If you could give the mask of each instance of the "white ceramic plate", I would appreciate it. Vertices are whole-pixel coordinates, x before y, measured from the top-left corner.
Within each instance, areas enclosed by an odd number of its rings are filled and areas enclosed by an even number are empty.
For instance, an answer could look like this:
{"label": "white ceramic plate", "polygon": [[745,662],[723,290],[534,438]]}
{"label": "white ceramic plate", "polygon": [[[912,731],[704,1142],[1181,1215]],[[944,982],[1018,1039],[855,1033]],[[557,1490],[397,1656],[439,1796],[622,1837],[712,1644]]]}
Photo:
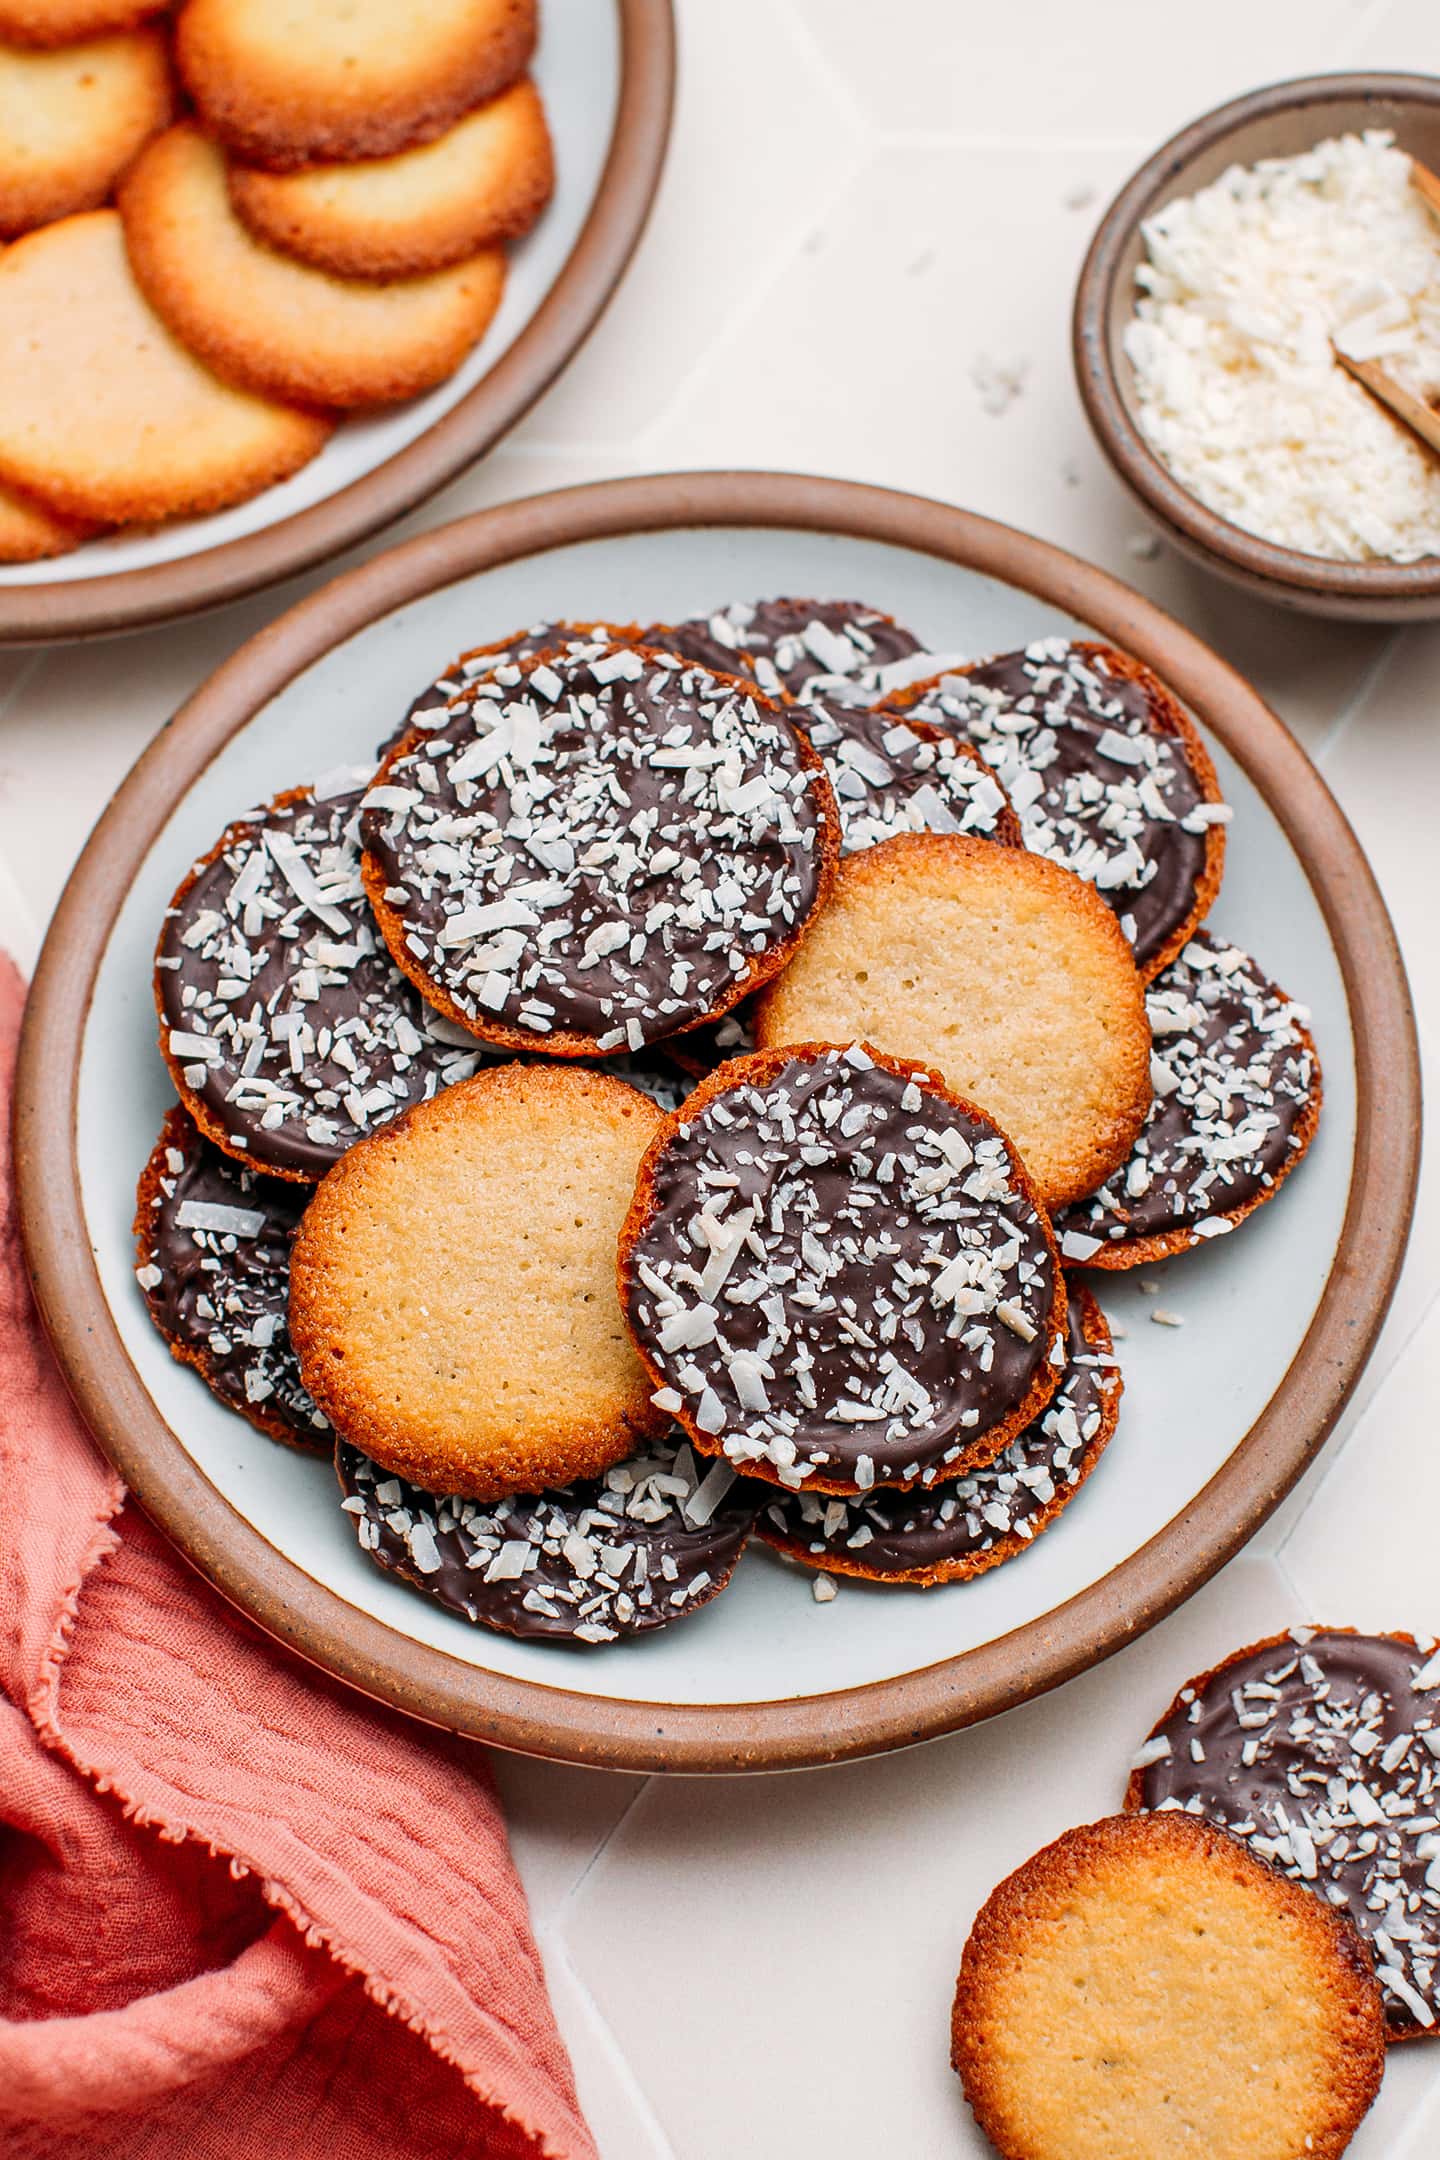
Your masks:
{"label": "white ceramic plate", "polygon": [[[814,1603],[810,1577],[752,1546],[725,1595],[690,1620],[637,1641],[587,1653],[527,1644],[471,1627],[375,1569],[361,1555],[326,1466],[274,1445],[224,1409],[156,1336],[133,1278],[133,1187],[173,1095],[156,1047],[149,964],[164,906],[187,867],[243,807],[367,751],[452,653],[544,617],[676,618],[733,599],[778,592],[861,597],[895,614],[937,649],[981,654],[1054,633],[1116,634],[1118,606],[1132,614],[1130,645],[1156,658],[1154,627],[1225,675],[1188,636],[1093,571],[1091,619],[956,561],[858,533],[770,529],[758,522],[622,532],[545,547],[425,591],[339,638],[255,708],[168,804],[110,924],[95,940],[93,995],[76,1037],[75,1156],[83,1221],[105,1305],[140,1390],[203,1480],[295,1572],[405,1644],[428,1646],[482,1705],[493,1676],[611,1706],[623,1722],[649,1704],[690,1706],[697,1714],[818,1697],[835,1703],[833,1742],[800,1755],[844,1751],[857,1697],[920,1676],[1022,1632],[1034,1653],[1059,1607],[1104,1588],[1196,1501],[1278,1396],[1320,1307],[1345,1229],[1357,1135],[1357,1071],[1351,1011],[1333,926],[1292,839],[1257,785],[1212,731],[1210,740],[1234,816],[1225,884],[1211,921],[1310,1008],[1325,1075],[1325,1112],[1312,1153],[1278,1198],[1234,1236],[1147,1274],[1091,1278],[1116,1331],[1126,1386],[1117,1436],[1079,1497],[1027,1554],[973,1582],[919,1592],[844,1584],[832,1604]],[[1292,1461],[1260,1505],[1253,1488],[1178,1554],[1180,1585],[1110,1615],[1119,1640],[1195,1585],[1273,1505],[1334,1413],[1326,1400],[1289,1416]],[[296,611],[312,621],[320,604],[352,587],[349,616],[380,592],[373,564]],[[1069,558],[938,509],[974,558],[974,534],[996,535],[1060,566]],[[953,1685],[930,1708],[927,1729],[977,1713]],[[450,528],[494,552],[493,525],[544,502]],[[1362,1357],[1389,1285],[1373,1283],[1358,1324]],[[250,694],[235,681],[244,653],[213,686],[230,709]],[[1147,1283],[1163,1281],[1159,1302],[1184,1320],[1178,1330],[1154,1324]],[[163,773],[164,746],[151,751],[127,787]],[[48,1311],[63,1350],[78,1316]],[[51,938],[73,938],[71,892]],[[1283,734],[1243,685],[1231,693]],[[112,838],[124,829],[124,797],[110,814]],[[1021,1657],[1011,1691],[1029,1690]],[[1408,1185],[1394,1240],[1403,1245]]]}

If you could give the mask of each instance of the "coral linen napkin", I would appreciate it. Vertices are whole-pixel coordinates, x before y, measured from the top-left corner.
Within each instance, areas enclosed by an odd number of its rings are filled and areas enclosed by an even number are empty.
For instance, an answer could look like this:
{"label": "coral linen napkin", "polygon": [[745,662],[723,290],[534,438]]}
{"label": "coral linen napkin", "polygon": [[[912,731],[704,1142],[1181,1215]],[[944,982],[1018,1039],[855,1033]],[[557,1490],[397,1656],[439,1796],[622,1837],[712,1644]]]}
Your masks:
{"label": "coral linen napkin", "polygon": [[8,2160],[265,2160],[594,2159],[482,1751],[412,1725],[337,1688],[263,1639],[170,1554],[97,1453],[71,1407],[33,1313],[16,1227],[8,1112],[24,986],[0,957],[0,1094],[4,1211],[0,1242],[0,2153]]}

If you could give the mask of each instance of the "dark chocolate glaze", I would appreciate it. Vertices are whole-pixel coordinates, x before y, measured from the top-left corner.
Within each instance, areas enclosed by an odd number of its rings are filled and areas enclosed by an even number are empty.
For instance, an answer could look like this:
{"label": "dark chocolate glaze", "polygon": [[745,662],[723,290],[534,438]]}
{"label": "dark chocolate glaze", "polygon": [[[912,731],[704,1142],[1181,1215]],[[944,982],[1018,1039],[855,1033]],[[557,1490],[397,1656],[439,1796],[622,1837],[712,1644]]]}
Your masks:
{"label": "dark chocolate glaze", "polygon": [[657,625],[645,634],[647,641],[714,669],[750,675],[771,695],[782,691],[805,702],[838,684],[879,693],[879,671],[924,650],[919,640],[894,619],[860,602],[781,597],[752,603],[735,603],[708,617],[696,617],[675,625]]}
{"label": "dark chocolate glaze", "polygon": [[457,695],[523,659],[568,643],[586,643],[621,635],[609,625],[596,623],[540,622],[492,644],[468,649],[415,697],[398,725],[394,727],[377,748],[377,759],[382,759],[416,726],[429,730],[438,725],[438,717]]}
{"label": "dark chocolate glaze", "polygon": [[876,1580],[903,1578],[941,1568],[970,1576],[1022,1552],[1073,1494],[1108,1440],[1121,1383],[1108,1328],[1097,1303],[1085,1289],[1074,1287],[1067,1308],[1066,1364],[1059,1388],[1044,1412],[985,1466],[927,1491],[879,1491],[854,1499],[803,1492],[778,1498],[771,1489],[756,1528],[765,1539],[797,1549],[818,1566],[830,1555]]}
{"label": "dark chocolate glaze", "polygon": [[1150,1737],[1169,1746],[1160,1760],[1138,1759],[1139,1804],[1148,1809],[1179,1807],[1209,1820],[1244,1841],[1253,1852],[1347,1911],[1374,1950],[1391,2030],[1406,2034],[1431,2030],[1440,2020],[1440,1660],[1399,1637],[1303,1630],[1240,1653],[1183,1691]]}
{"label": "dark chocolate glaze", "polygon": [[[345,1508],[355,1521],[362,1547],[375,1562],[470,1621],[509,1635],[550,1642],[599,1644],[652,1631],[700,1607],[725,1586],[751,1531],[760,1498],[749,1481],[733,1479],[724,1465],[698,1461],[678,1431],[603,1475],[536,1496],[522,1495],[491,1503],[433,1495],[394,1477],[344,1442],[337,1444],[336,1463]],[[505,1548],[526,1562],[520,1573],[490,1573]]]}
{"label": "dark chocolate glaze", "polygon": [[[930,1483],[995,1454],[985,1436],[1022,1403],[1049,1357],[1057,1274],[1043,1221],[1021,1187],[1007,1145],[991,1124],[852,1046],[807,1057],[773,1053],[692,1112],[649,1162],[648,1208],[633,1244],[622,1248],[621,1288],[631,1332],[672,1398],[656,1397],[709,1447],[771,1482],[866,1491],[873,1484]],[[717,1275],[710,1239],[733,1256]]]}
{"label": "dark chocolate glaze", "polygon": [[1300,1139],[1297,1129],[1320,1084],[1319,1068],[1304,1022],[1309,1018],[1238,949],[1202,929],[1149,987],[1146,1005],[1154,1037],[1155,1096],[1132,1155],[1096,1194],[1056,1215],[1063,1257],[1081,1262],[1093,1256],[1093,1240],[1112,1247],[1188,1229],[1200,1238],[1223,1233],[1212,1226],[1271,1189]]}
{"label": "dark chocolate glaze", "polygon": [[867,703],[831,696],[816,697],[806,710],[805,722],[810,739],[824,760],[840,810],[843,853],[857,853],[899,833],[925,831],[961,833],[1019,843],[1019,826],[993,773],[967,742],[934,728]]}
{"label": "dark chocolate glaze", "polygon": [[600,646],[530,660],[517,682],[482,682],[418,748],[388,764],[367,801],[363,835],[408,955],[475,1031],[522,1030],[541,1049],[552,1035],[585,1036],[605,1052],[650,1043],[727,1007],[751,972],[794,937],[818,902],[832,797],[817,760],[781,710],[759,703],[734,682],[667,655]]}
{"label": "dark chocolate glaze", "polygon": [[[258,1167],[316,1181],[358,1138],[477,1068],[476,1046],[432,1011],[394,965],[378,934],[361,886],[358,829],[360,790],[355,787],[319,802],[303,789],[228,827],[213,859],[198,865],[167,911],[155,964],[163,1041],[194,1097],[233,1145]],[[324,918],[299,893],[280,866],[275,850],[294,850],[294,876],[314,882]],[[215,1054],[204,1058],[175,1036],[209,1038]]]}
{"label": "dark chocolate glaze", "polygon": [[1118,672],[1102,646],[1051,639],[965,668],[898,700],[907,709],[968,739],[994,769],[1021,820],[1027,846],[1092,881],[1119,918],[1142,968],[1191,915],[1207,860],[1207,796],[1158,683]]}
{"label": "dark chocolate glaze", "polygon": [[[178,1107],[171,1111],[140,1185],[138,1278],[157,1330],[172,1344],[189,1353],[217,1398],[252,1422],[309,1450],[330,1453],[331,1427],[305,1390],[287,1329],[291,1247],[310,1189],[250,1172],[202,1136],[187,1113]],[[186,1226],[179,1217],[193,1207],[216,1207],[263,1219],[237,1229]]]}

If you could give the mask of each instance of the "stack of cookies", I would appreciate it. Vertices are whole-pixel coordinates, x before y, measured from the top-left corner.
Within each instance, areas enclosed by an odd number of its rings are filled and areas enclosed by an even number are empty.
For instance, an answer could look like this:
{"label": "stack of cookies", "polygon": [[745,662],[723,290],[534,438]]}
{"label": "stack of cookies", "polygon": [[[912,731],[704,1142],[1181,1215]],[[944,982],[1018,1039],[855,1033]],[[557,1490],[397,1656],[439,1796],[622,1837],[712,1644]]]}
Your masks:
{"label": "stack of cookies", "polygon": [[161,1046],[180,1097],[140,1182],[139,1277],[158,1327],[220,1397],[273,1437],[335,1458],[343,1508],[368,1556],[475,1623],[542,1639],[608,1643],[696,1611],[727,1583],[752,1530],[833,1593],[836,1574],[925,1587],[975,1576],[1025,1552],[1087,1481],[1116,1426],[1121,1380],[1102,1306],[1074,1266],[1133,1267],[1224,1235],[1278,1189],[1314,1133],[1321,1083],[1304,1017],[1247,956],[1199,927],[1222,878],[1227,812],[1199,735],[1149,671],[1109,648],[1053,640],[970,668],[936,656],[892,619],[860,603],[778,599],[679,624],[540,623],[469,651],[420,681],[405,713],[374,715],[380,762],[291,789],[229,826],[181,884],[162,927],[154,977]]}
{"label": "stack of cookies", "polygon": [[538,91],[525,73],[537,38],[536,0],[446,0],[417,11],[392,0],[190,0],[174,14],[154,0],[0,0],[0,237],[12,242],[0,259],[0,562],[59,555],[104,530],[228,507],[289,476],[319,452],[344,414],[418,396],[451,375],[485,332],[503,297],[507,243],[531,228],[553,190],[552,147]]}

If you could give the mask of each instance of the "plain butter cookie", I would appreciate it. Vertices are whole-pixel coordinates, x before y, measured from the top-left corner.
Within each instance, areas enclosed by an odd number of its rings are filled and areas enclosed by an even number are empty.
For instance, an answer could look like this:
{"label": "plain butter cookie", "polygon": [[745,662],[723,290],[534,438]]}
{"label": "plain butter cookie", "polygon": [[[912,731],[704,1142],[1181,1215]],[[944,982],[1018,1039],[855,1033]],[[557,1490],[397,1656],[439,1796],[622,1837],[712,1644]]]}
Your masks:
{"label": "plain butter cookie", "polygon": [[173,105],[166,44],[158,31],[142,29],[48,52],[0,45],[0,237],[10,237],[59,218],[100,205],[145,142],[168,122]]}

